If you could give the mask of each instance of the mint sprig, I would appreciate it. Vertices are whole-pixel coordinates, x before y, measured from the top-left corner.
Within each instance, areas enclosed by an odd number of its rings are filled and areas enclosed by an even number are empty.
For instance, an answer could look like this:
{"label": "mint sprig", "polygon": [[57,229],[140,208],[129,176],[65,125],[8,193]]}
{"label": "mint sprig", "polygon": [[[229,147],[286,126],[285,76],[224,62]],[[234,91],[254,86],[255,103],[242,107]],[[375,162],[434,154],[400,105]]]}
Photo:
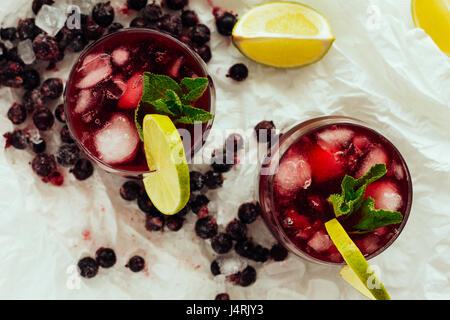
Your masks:
{"label": "mint sprig", "polygon": [[383,177],[387,173],[386,164],[374,164],[365,175],[358,179],[356,179],[348,175],[344,176],[341,186],[342,191],[341,194],[333,194],[328,198],[328,202],[332,205],[336,217],[344,216],[347,218],[355,212],[360,212],[361,216],[358,223],[351,229],[356,233],[363,233],[372,231],[380,227],[401,222],[403,217],[400,212],[385,210],[376,210],[374,206],[375,202],[373,198],[369,197],[364,200],[365,191],[369,184]]}
{"label": "mint sprig", "polygon": [[141,123],[146,114],[158,112],[170,116],[175,123],[193,124],[200,122],[206,122],[213,118],[213,114],[193,106],[192,103],[202,97],[208,86],[208,78],[183,78],[180,84],[168,76],[154,74],[146,71],[143,76],[143,94],[140,102],[135,112],[135,123],[141,140],[143,140],[142,127]]}

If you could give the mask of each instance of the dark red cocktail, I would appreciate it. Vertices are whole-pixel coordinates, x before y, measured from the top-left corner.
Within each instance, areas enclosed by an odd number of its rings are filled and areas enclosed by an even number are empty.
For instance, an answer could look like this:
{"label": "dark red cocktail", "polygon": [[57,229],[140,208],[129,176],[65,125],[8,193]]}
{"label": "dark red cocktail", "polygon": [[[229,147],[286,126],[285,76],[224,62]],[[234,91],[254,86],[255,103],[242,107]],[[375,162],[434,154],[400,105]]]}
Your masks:
{"label": "dark red cocktail", "polygon": [[[144,72],[167,75],[179,82],[183,78],[208,77],[209,87],[200,99],[195,102],[195,107],[214,113],[214,90],[211,79],[207,76],[206,66],[198,55],[181,42],[167,34],[149,29],[126,29],[106,36],[89,46],[81,55],[71,72],[65,94],[65,109],[70,130],[85,152],[98,164],[107,171],[129,176],[136,176],[148,171],[143,144],[139,137],[134,121],[135,111],[142,94],[138,89],[142,84]],[[190,150],[186,150],[187,156],[191,155],[203,146],[206,135],[194,137],[194,125],[177,124],[177,129],[186,129],[191,135]],[[201,125],[203,133],[212,126],[212,120]]]}
{"label": "dark red cocktail", "polygon": [[[404,216],[401,223],[383,227],[367,233],[357,234],[348,233],[367,259],[377,255],[391,244],[399,234],[406,222],[411,208],[412,196],[411,178],[405,162],[396,148],[384,137],[357,120],[341,117],[326,117],[312,120],[296,126],[281,137],[277,150],[272,150],[272,157],[267,166],[272,174],[260,176],[260,200],[264,213],[264,218],[272,232],[285,246],[298,255],[318,262],[343,263],[343,259],[326,232],[324,223],[335,217],[333,209],[327,200],[330,195],[341,193],[341,182],[346,174],[356,178],[363,176],[376,163],[386,163],[387,174],[367,187],[365,197],[372,197],[375,201],[375,208],[398,211]],[[354,224],[356,215],[352,218],[340,217],[339,220],[347,231]]]}

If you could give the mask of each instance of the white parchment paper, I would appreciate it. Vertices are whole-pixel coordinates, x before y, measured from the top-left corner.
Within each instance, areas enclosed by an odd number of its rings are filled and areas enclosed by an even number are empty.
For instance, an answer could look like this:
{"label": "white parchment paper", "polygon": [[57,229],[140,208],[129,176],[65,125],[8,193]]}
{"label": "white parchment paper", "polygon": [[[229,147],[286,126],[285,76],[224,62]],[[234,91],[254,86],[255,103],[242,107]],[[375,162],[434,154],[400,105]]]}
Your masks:
{"label": "white parchment paper", "polygon": [[[202,21],[212,27],[213,60],[208,64],[217,89],[217,108],[215,129],[247,129],[264,119],[273,120],[280,129],[317,116],[328,115],[345,115],[355,117],[374,125],[394,143],[405,157],[413,178],[414,197],[411,215],[401,235],[389,249],[370,262],[377,267],[383,282],[394,299],[450,299],[450,60],[421,29],[415,28],[412,21],[409,0],[302,0],[307,4],[319,10],[329,19],[336,40],[326,57],[318,63],[299,70],[280,70],[264,67],[248,61],[223,37],[216,32],[213,17],[206,0],[190,0],[191,7],[198,11]],[[40,181],[30,168],[32,153],[11,149],[0,152],[0,298],[89,299],[213,299],[217,293],[228,292],[233,299],[363,299],[340,278],[338,268],[318,265],[304,261],[291,255],[285,262],[250,263],[257,269],[258,278],[255,284],[246,288],[232,286],[221,277],[214,278],[209,271],[210,262],[215,258],[208,242],[198,238],[193,231],[196,216],[190,215],[187,222],[179,232],[147,232],[144,227],[144,216],[134,203],[128,203],[120,198],[118,191],[124,179],[107,174],[96,168],[94,176],[84,182],[79,182],[66,172],[64,186],[58,188]],[[243,202],[254,199],[256,167],[243,163],[227,173],[223,188],[207,194],[213,201],[210,208],[222,228],[236,216],[238,206]],[[101,269],[94,279],[78,281],[74,267],[81,256],[94,254],[99,246],[111,246],[118,255],[118,264],[110,269]],[[0,9],[0,23],[4,26],[15,25],[20,17],[31,16],[30,0],[4,0]],[[13,128],[5,114],[12,103],[20,99],[23,92],[0,88],[0,130],[1,134]],[[250,69],[249,79],[238,84],[226,77],[227,69],[236,62],[244,62]],[[241,15],[249,8],[265,1],[249,0],[214,0],[215,4],[231,9]],[[260,219],[250,226],[250,234],[261,244],[268,246],[275,242]],[[147,271],[135,274],[123,267],[129,257],[137,252],[148,262]],[[58,72],[47,72],[46,77],[57,76],[66,80],[68,68],[75,57],[68,55]],[[60,123],[46,136],[55,151]],[[219,146],[223,141],[210,140],[209,147]],[[112,0],[114,5],[120,5],[125,0]],[[127,17],[118,17],[118,21],[128,21]],[[0,139],[0,146],[3,151],[4,139]]]}

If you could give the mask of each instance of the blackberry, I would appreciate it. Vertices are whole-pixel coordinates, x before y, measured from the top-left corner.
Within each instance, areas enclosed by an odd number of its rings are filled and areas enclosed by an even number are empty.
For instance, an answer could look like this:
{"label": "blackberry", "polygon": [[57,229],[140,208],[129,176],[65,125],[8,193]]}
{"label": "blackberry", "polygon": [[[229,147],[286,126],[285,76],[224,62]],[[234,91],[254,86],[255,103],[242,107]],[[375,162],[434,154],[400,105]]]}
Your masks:
{"label": "blackberry", "polygon": [[244,223],[249,224],[255,221],[257,218],[261,213],[261,208],[259,204],[260,203],[244,203],[239,207],[238,212],[238,216],[240,220]]}
{"label": "blackberry", "polygon": [[75,177],[76,179],[81,181],[86,179],[90,177],[93,173],[94,169],[92,164],[89,160],[85,159],[79,159],[75,164],[75,165],[70,171]]}
{"label": "blackberry", "polygon": [[190,174],[190,188],[191,192],[194,191],[199,191],[203,188],[204,184],[204,179],[203,174],[197,171],[191,171]]}
{"label": "blackberry", "polygon": [[36,137],[38,138],[30,139],[30,143],[32,150],[36,153],[40,153],[45,152],[46,148],[46,144],[45,140],[40,137]]}
{"label": "blackberry", "polygon": [[65,144],[61,146],[60,146],[57,152],[56,158],[58,163],[63,166],[68,167],[75,165],[75,164],[79,158],[79,148],[74,144]]}
{"label": "blackberry", "polygon": [[137,199],[137,203],[140,210],[144,212],[149,214],[155,211],[156,210],[153,205],[146,193],[145,192],[141,194],[140,194]]}
{"label": "blackberry", "polygon": [[54,113],[55,117],[59,122],[64,123],[66,122],[65,114],[64,110],[64,106],[65,105],[61,104],[57,106]]}
{"label": "blackberry", "polygon": [[31,165],[34,172],[38,175],[42,177],[47,177],[56,170],[56,162],[54,156],[46,154],[47,153],[38,153],[32,161]]}
{"label": "blackberry", "polygon": [[234,240],[238,241],[245,240],[247,236],[247,227],[244,223],[237,219],[235,219],[229,223],[226,227],[226,233]]}
{"label": "blackberry", "polygon": [[251,266],[247,266],[244,270],[228,277],[229,280],[234,283],[243,287],[245,287],[249,286],[255,282],[256,280],[257,274],[255,269]]}
{"label": "blackberry", "polygon": [[115,22],[111,24],[108,30],[108,33],[112,33],[124,28],[124,27],[121,23]]}
{"label": "blackberry", "polygon": [[4,40],[14,41],[16,40],[18,36],[17,33],[17,29],[13,27],[9,27],[11,28],[1,28],[0,33],[1,39]]}
{"label": "blackberry", "polygon": [[40,10],[41,9],[43,5],[52,5],[54,2],[54,0],[33,0],[32,5],[32,9],[33,13],[37,15]]}
{"label": "blackberry", "polygon": [[211,238],[217,234],[218,226],[216,222],[213,218],[209,217],[205,217],[205,218],[198,219],[195,225],[195,231],[197,235],[201,238],[206,239]]}
{"label": "blackberry", "polygon": [[188,0],[164,0],[163,2],[168,9],[175,10],[181,10],[186,6],[188,5]]}
{"label": "blackberry", "polygon": [[160,213],[156,211],[156,207],[151,214],[146,214],[146,218],[145,227],[148,231],[159,231],[163,229],[165,224],[165,220],[164,216]]}
{"label": "blackberry", "polygon": [[35,25],[35,19],[33,18],[27,18],[29,19],[19,20],[19,21],[17,29],[18,36],[20,40],[24,40],[28,39],[33,40],[42,30]]}
{"label": "blackberry", "polygon": [[257,141],[260,143],[266,143],[272,140],[272,132],[276,129],[275,125],[272,120],[271,122],[266,120],[259,122],[254,128],[256,133]]}
{"label": "blackberry", "polygon": [[233,65],[229,70],[227,76],[236,81],[241,81],[245,80],[248,76],[248,69],[246,65],[242,63],[240,63]]}
{"label": "blackberry", "polygon": [[212,56],[211,50],[209,46],[205,45],[202,46],[194,48],[195,52],[200,56],[205,63],[207,63],[211,60]]}
{"label": "blackberry", "polygon": [[233,29],[237,21],[237,20],[236,16],[235,16],[229,12],[225,12],[224,14],[216,19],[216,25],[218,32],[222,35],[227,36],[231,36],[232,32]]}
{"label": "blackberry", "polygon": [[60,137],[62,142],[65,143],[71,144],[75,142],[72,137],[70,133],[69,129],[67,125],[65,125],[61,128],[60,133]]}
{"label": "blackberry", "polygon": [[[212,156],[211,161],[211,165],[214,171],[224,173],[230,171],[233,166],[233,163],[229,163],[230,161],[227,156],[227,152],[223,149],[216,149],[218,150],[214,150]],[[234,155],[231,161],[234,162]]]}
{"label": "blackberry", "polygon": [[138,11],[144,8],[147,4],[147,0],[127,0],[128,7],[131,9]]}
{"label": "blackberry", "polygon": [[230,300],[230,298],[229,294],[225,293],[221,293],[217,295],[216,294],[215,300],[220,300],[224,301],[226,300]]}
{"label": "blackberry", "polygon": [[133,272],[139,272],[145,268],[145,262],[144,258],[141,257],[136,255],[136,256],[131,257],[127,264],[124,266],[128,268]]}
{"label": "blackberry", "polygon": [[288,252],[286,248],[279,244],[274,244],[270,250],[270,257],[275,261],[282,261],[286,259],[288,255]]}
{"label": "blackberry", "polygon": [[197,24],[192,30],[190,34],[191,41],[195,44],[199,46],[201,46],[210,41],[211,34],[210,30],[206,25],[202,24]]}
{"label": "blackberry", "polygon": [[208,171],[205,175],[205,185],[210,189],[216,189],[222,186],[223,184],[223,177],[221,172],[212,171]]}
{"label": "blackberry", "polygon": [[26,91],[24,95],[23,94],[22,103],[23,105],[27,110],[29,112],[43,108],[44,108],[44,102],[42,98],[40,90],[36,89]]}
{"label": "blackberry", "polygon": [[183,26],[188,27],[192,27],[198,24],[199,23],[199,19],[197,15],[194,11],[190,10],[182,11],[181,18]]}
{"label": "blackberry", "polygon": [[196,196],[195,197],[190,199],[189,204],[190,207],[192,211],[196,214],[198,214],[198,213],[202,207],[207,206],[210,201],[205,195],[201,194]]}
{"label": "blackberry", "polygon": [[50,36],[46,34],[40,34],[34,39],[33,44],[33,49],[35,53],[37,59],[41,60],[50,61],[54,60],[58,57],[59,53],[59,48],[55,38]]}
{"label": "blackberry", "polygon": [[98,264],[93,258],[89,257],[82,258],[84,259],[79,260],[78,265],[80,276],[81,276],[85,278],[91,278],[97,275],[99,266]]}
{"label": "blackberry", "polygon": [[141,17],[135,17],[130,23],[130,27],[140,28],[144,28],[148,27],[148,21],[145,19]]}
{"label": "blackberry", "polygon": [[46,107],[41,107],[34,112],[33,117],[33,122],[36,127],[37,128],[42,131],[48,130],[49,129],[53,126],[54,122],[54,117],[51,111]]}
{"label": "blackberry", "polygon": [[105,30],[104,29],[104,28],[98,25],[92,18],[86,16],[86,20],[82,27],[84,37],[88,40],[96,40],[100,38],[103,34]]}
{"label": "blackberry", "polygon": [[127,181],[121,186],[120,190],[120,194],[123,199],[129,201],[136,200],[137,198],[141,192],[141,187],[137,182],[133,181]]}
{"label": "blackberry", "polygon": [[219,254],[224,254],[230,251],[233,245],[232,239],[228,234],[224,233],[219,233],[211,239],[211,246],[214,251]]}
{"label": "blackberry", "polygon": [[219,264],[218,263],[215,259],[211,264],[210,267],[211,273],[215,276],[219,275],[221,273]]}
{"label": "blackberry", "polygon": [[166,220],[166,225],[168,229],[175,232],[180,230],[182,228],[184,221],[184,220],[181,216],[175,215],[173,216],[169,216]]}
{"label": "blackberry", "polygon": [[104,3],[100,2],[95,5],[92,10],[92,17],[95,22],[100,26],[105,28],[109,26],[110,26],[114,19],[115,15],[114,9],[111,5],[109,0],[108,2]]}
{"label": "blackberry", "polygon": [[32,69],[28,69],[23,71],[22,75],[23,81],[23,85],[24,89],[29,90],[31,90],[37,88],[40,84],[41,79],[39,74],[36,70]]}
{"label": "blackberry", "polygon": [[10,121],[15,125],[17,125],[21,124],[26,120],[27,116],[27,112],[25,107],[17,103],[14,103],[9,109],[7,113],[7,116]]}
{"label": "blackberry", "polygon": [[148,22],[153,23],[157,22],[161,17],[162,15],[162,11],[161,7],[154,2],[151,4],[149,4],[143,9],[141,13],[142,15]]}
{"label": "blackberry", "polygon": [[83,50],[87,44],[88,42],[84,36],[80,34],[75,36],[74,37],[69,44],[69,48],[74,52],[79,52]]}
{"label": "blackberry", "polygon": [[7,140],[7,145],[10,145],[17,149],[21,150],[26,149],[27,146],[29,141],[28,136],[21,130],[16,130],[10,133],[7,133],[4,135]]}
{"label": "blackberry", "polygon": [[51,99],[55,99],[59,98],[62,94],[64,88],[63,87],[63,83],[61,79],[59,78],[50,78],[46,80],[42,83],[41,90],[41,94],[44,99],[46,98]]}
{"label": "blackberry", "polygon": [[173,35],[177,36],[181,34],[182,32],[182,22],[180,17],[178,16],[171,15],[165,14],[158,22],[157,27],[161,30],[165,31]]}
{"label": "blackberry", "polygon": [[116,257],[115,253],[112,249],[108,248],[106,248],[100,247],[96,252],[96,261],[100,267],[107,268],[109,268],[113,266],[116,262]]}

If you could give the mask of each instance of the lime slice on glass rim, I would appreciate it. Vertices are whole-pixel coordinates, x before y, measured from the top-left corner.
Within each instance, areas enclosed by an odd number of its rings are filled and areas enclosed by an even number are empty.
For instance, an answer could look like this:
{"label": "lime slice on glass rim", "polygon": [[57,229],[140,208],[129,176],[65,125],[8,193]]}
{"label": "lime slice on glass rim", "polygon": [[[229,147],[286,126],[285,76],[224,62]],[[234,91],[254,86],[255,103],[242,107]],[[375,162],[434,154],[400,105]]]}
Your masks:
{"label": "lime slice on glass rim", "polygon": [[337,219],[335,218],[325,223],[326,229],[331,239],[347,264],[348,265],[343,267],[340,273],[343,279],[362,294],[370,299],[377,300],[390,300],[390,296],[371,268],[359,249],[351,239]]}
{"label": "lime slice on glass rim", "polygon": [[149,168],[152,172],[144,174],[143,182],[147,193],[154,206],[162,213],[168,215],[172,215],[177,213],[185,207],[189,199],[190,191],[190,183],[189,168],[186,159],[184,147],[180,136],[173,122],[168,116],[157,114],[149,114],[144,117],[143,124],[143,135],[146,158]]}

